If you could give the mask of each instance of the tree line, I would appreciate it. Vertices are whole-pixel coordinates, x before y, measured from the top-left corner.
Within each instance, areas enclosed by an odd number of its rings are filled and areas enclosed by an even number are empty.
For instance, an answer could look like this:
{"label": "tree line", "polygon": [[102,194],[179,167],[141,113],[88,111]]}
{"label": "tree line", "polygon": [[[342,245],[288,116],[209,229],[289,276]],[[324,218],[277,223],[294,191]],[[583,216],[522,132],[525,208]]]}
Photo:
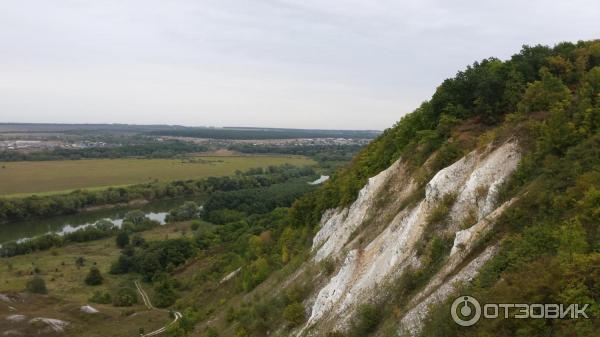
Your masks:
{"label": "tree line", "polygon": [[116,146],[96,147],[77,149],[72,149],[58,148],[47,151],[32,152],[4,151],[0,151],[0,161],[8,162],[15,161],[33,161],[66,160],[92,159],[107,158],[137,157],[152,158],[171,158],[179,155],[207,151],[208,147],[201,145],[186,142],[169,140],[160,142],[155,141],[138,144],[129,144]]}
{"label": "tree line", "polygon": [[265,169],[255,169],[244,172],[238,172],[235,176],[213,177],[196,180],[165,182],[156,182],[117,188],[110,188],[98,191],[78,190],[67,194],[44,196],[33,196],[22,198],[0,198],[0,222],[15,221],[39,217],[46,217],[69,214],[74,214],[88,207],[125,203],[138,199],[153,200],[165,198],[181,197],[207,194],[216,191],[227,191],[268,186],[272,184],[281,183],[293,178],[315,176],[314,170],[309,167],[298,167],[291,165],[283,165],[279,166],[271,166]]}
{"label": "tree line", "polygon": [[161,224],[158,222],[147,218],[143,212],[139,210],[134,210],[129,212],[124,216],[122,224],[120,228],[116,226],[111,222],[107,220],[100,220],[93,225],[84,227],[68,233],[61,235],[54,233],[47,234],[27,239],[5,243],[0,248],[0,257],[8,257],[27,254],[37,251],[42,251],[57,247],[61,247],[67,244],[92,241],[101,239],[112,236],[116,234],[139,232],[153,228]]}

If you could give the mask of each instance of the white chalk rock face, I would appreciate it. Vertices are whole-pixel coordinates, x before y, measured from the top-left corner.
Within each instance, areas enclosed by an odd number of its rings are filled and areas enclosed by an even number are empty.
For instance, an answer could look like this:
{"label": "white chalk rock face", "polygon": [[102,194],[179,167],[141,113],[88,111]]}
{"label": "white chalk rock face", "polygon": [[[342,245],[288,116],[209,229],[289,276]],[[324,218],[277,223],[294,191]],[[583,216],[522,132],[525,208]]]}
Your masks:
{"label": "white chalk rock face", "polygon": [[470,153],[453,164],[437,172],[427,185],[426,188],[426,201],[433,202],[441,200],[445,195],[457,192],[464,184],[469,175],[473,170],[477,162],[478,157],[474,151]]}
{"label": "white chalk rock face", "polygon": [[309,326],[314,322],[320,319],[324,313],[328,312],[337,301],[344,296],[347,290],[346,287],[351,281],[355,271],[358,254],[357,250],[353,250],[348,253],[338,274],[331,278],[330,282],[326,286],[321,289],[312,309],[312,314],[308,321],[307,326]]}
{"label": "white chalk rock face", "polygon": [[508,142],[488,155],[481,159],[476,168],[469,176],[467,180],[464,184],[457,192],[459,193],[455,203],[451,211],[451,218],[456,223],[461,222],[473,207],[477,210],[477,220],[481,219],[494,210],[499,187],[504,183],[506,178],[515,170],[520,160],[520,156],[516,142]]}
{"label": "white chalk rock face", "polygon": [[395,171],[398,165],[400,165],[400,159],[386,169],[374,177],[370,178],[367,183],[360,191],[356,200],[349,208],[329,210],[323,214],[321,229],[315,236],[313,240],[313,249],[318,249],[314,257],[317,262],[327,258],[344,246],[352,234],[362,222],[373,203],[373,199],[385,184],[391,173]]}
{"label": "white chalk rock face", "polygon": [[[310,335],[317,330],[320,324],[343,330],[359,305],[384,294],[378,292],[382,284],[399,276],[409,266],[414,265],[417,259],[416,244],[422,239],[427,220],[431,212],[446,194],[454,194],[458,197],[450,212],[451,221],[450,228],[464,220],[465,213],[472,209],[477,211],[478,224],[471,228],[457,233],[451,255],[442,269],[429,283],[423,292],[415,296],[412,311],[400,322],[410,332],[418,331],[415,327],[426,314],[430,304],[437,303],[451,294],[454,288],[443,280],[452,275],[454,281],[467,281],[473,278],[483,263],[489,260],[497,250],[490,248],[470,262],[464,260],[467,256],[475,241],[506,207],[494,211],[499,186],[515,169],[520,158],[517,143],[513,139],[496,148],[489,147],[483,151],[473,151],[455,163],[439,171],[426,186],[425,198],[410,208],[386,210],[392,214],[382,214],[382,210],[373,209],[373,201],[383,190],[399,191],[398,198],[409,184],[401,179],[389,179],[400,163],[396,162],[389,168],[371,179],[360,192],[356,201],[347,209],[328,210],[323,216],[320,230],[313,240],[314,260],[318,261],[347,252],[345,256],[339,256],[344,263],[339,270],[317,293],[306,325],[299,331],[298,336],[308,330]],[[369,212],[373,212],[383,219],[391,219],[385,228],[362,249],[350,249],[347,245],[352,233],[357,230],[369,231],[369,223],[364,223]],[[387,186],[391,180],[403,186]],[[448,228],[454,233],[457,229]]]}
{"label": "white chalk rock face", "polygon": [[498,249],[496,246],[491,246],[461,269],[453,276],[438,287],[430,294],[410,310],[402,319],[400,323],[400,333],[407,332],[413,336],[417,335],[421,330],[423,320],[426,318],[431,306],[443,302],[458,289],[456,287],[462,283],[469,282],[473,280],[484,263],[494,256]]}

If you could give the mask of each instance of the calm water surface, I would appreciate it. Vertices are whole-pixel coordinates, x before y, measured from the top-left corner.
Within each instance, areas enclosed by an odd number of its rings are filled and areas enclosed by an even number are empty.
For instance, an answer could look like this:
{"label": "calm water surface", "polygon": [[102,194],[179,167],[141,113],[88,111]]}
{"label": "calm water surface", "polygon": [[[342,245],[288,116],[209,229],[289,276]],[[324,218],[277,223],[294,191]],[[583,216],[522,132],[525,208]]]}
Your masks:
{"label": "calm water surface", "polygon": [[176,207],[189,200],[197,202],[199,205],[202,201],[201,197],[196,199],[175,199],[163,200],[150,203],[143,206],[121,207],[82,213],[78,214],[54,217],[47,219],[40,219],[4,224],[0,224],[0,244],[8,242],[21,240],[49,233],[65,234],[85,227],[94,225],[98,220],[105,219],[120,227],[126,213],[135,209],[140,209],[145,213],[148,218],[164,223],[169,210]]}

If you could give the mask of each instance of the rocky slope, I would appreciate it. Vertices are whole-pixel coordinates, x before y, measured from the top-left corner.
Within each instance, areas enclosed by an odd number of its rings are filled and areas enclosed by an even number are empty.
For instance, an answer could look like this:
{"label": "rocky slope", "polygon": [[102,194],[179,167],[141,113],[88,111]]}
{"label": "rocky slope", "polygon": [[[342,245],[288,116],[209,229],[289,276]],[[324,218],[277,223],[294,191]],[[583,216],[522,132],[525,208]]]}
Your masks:
{"label": "rocky slope", "polygon": [[[456,282],[469,281],[476,275],[479,269],[497,250],[496,246],[479,248],[477,254],[473,255],[479,239],[493,226],[495,220],[511,202],[497,206],[498,188],[516,168],[521,156],[517,140],[513,139],[498,145],[489,145],[483,149],[471,152],[453,164],[441,170],[427,183],[424,197],[416,202],[408,202],[416,189],[415,177],[408,173],[405,163],[400,159],[388,168],[370,179],[360,192],[356,201],[346,208],[330,209],[324,213],[319,231],[313,239],[314,263],[329,259],[341,262],[341,266],[309,300],[310,314],[306,323],[296,335],[317,335],[326,331],[343,330],[360,304],[368,303],[384,296],[382,285],[395,281],[408,267],[418,267],[422,262],[416,245],[424,238],[433,214],[446,197],[453,201],[439,234],[454,237],[453,246],[443,265],[422,290],[410,300],[410,308],[398,323],[398,329],[414,335],[419,332],[420,322],[427,313],[430,304],[442,301],[453,293]],[[386,224],[373,229],[372,222],[376,219],[390,219]],[[465,227],[465,219],[470,216],[474,222]]]}

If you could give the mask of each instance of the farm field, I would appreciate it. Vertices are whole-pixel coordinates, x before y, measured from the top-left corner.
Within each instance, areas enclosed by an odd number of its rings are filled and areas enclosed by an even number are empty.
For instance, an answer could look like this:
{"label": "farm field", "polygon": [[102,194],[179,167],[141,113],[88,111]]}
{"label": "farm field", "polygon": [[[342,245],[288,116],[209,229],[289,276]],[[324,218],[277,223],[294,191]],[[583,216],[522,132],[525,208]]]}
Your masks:
{"label": "farm field", "polygon": [[272,165],[279,165],[287,163],[297,165],[310,165],[316,163],[308,158],[296,156],[195,156],[182,159],[138,159],[134,158],[120,159],[100,159],[44,161],[6,162],[0,164],[0,195],[9,197],[62,193],[77,189],[94,189],[135,184],[149,182],[156,180],[163,181],[186,179],[196,179],[205,177],[231,175],[237,170],[244,170],[256,167],[266,167]]}

